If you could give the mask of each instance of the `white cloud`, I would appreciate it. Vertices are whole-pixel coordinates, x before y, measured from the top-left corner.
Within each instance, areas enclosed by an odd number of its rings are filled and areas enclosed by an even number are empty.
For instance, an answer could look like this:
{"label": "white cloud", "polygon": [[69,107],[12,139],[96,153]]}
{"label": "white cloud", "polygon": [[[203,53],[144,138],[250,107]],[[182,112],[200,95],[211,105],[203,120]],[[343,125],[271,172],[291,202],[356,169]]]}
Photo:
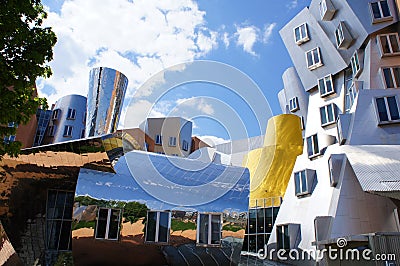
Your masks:
{"label": "white cloud", "polygon": [[212,147],[213,147],[220,144],[225,143],[230,141],[219,137],[218,137],[210,135],[205,135],[203,136],[196,136],[200,139]]}
{"label": "white cloud", "polygon": [[236,29],[235,37],[237,38],[237,45],[242,46],[244,51],[254,56],[258,55],[254,52],[253,47],[256,42],[258,38],[259,30],[257,27],[253,26],[244,26],[246,27],[237,26]]}
{"label": "white cloud", "polygon": [[287,8],[292,9],[296,8],[298,4],[298,0],[293,0],[289,2],[286,6]]}
{"label": "white cloud", "polygon": [[264,43],[268,43],[269,42],[272,35],[272,33],[275,27],[276,27],[276,23],[269,23],[271,24],[267,24],[264,26],[264,30],[263,41]]}
{"label": "white cloud", "polygon": [[[59,13],[49,12],[46,25],[51,26],[57,35],[58,41],[54,49],[54,59],[50,64],[53,70],[53,75],[50,79],[38,81],[38,88],[40,95],[48,98],[50,104],[62,96],[74,93],[86,96],[88,87],[88,75],[91,67],[102,66],[112,67],[119,70],[127,76],[129,80],[127,98],[131,97],[136,88],[152,75],[167,67],[183,62],[189,61],[206,54],[217,47],[218,34],[205,26],[205,12],[200,10],[195,2],[191,0],[138,0],[134,1],[120,0],[103,0],[100,5],[98,0],[70,0],[64,2]],[[45,86],[51,86],[55,90],[48,90]]]}
{"label": "white cloud", "polygon": [[223,35],[223,41],[226,49],[227,48],[228,48],[230,44],[230,39],[229,34],[228,32],[224,32]]}
{"label": "white cloud", "polygon": [[198,97],[192,97],[190,98],[184,98],[176,100],[176,104],[177,104],[176,108],[180,108],[181,109],[185,107],[189,107],[197,110],[204,114],[208,115],[212,115],[214,114],[214,110],[213,106],[209,103],[207,102],[206,98]]}

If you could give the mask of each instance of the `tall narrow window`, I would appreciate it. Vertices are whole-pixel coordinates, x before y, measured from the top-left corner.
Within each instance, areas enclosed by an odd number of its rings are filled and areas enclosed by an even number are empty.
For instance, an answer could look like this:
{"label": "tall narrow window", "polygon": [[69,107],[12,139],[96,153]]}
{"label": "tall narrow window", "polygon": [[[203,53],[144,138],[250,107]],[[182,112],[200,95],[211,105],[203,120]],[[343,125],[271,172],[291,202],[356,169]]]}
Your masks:
{"label": "tall narrow window", "polygon": [[317,47],[313,49],[306,52],[306,56],[307,64],[308,69],[312,70],[317,68],[323,65],[321,58],[320,49],[321,48]]}
{"label": "tall narrow window", "polygon": [[350,45],[353,39],[344,21],[340,21],[337,28],[336,27],[335,35],[337,48],[342,49],[347,49]]}
{"label": "tall narrow window", "polygon": [[289,225],[279,225],[276,227],[277,233],[277,246],[278,250],[289,250],[290,248],[290,240],[289,229]]}
{"label": "tall narrow window", "polygon": [[388,33],[390,34],[385,34],[379,35],[377,36],[381,53],[381,56],[385,56],[396,55],[400,54],[399,36],[398,33]]}
{"label": "tall narrow window", "polygon": [[48,190],[47,200],[46,223],[46,248],[49,250],[55,250],[64,251],[71,250],[71,230],[72,216],[74,200],[74,192],[72,191]]}
{"label": "tall narrow window", "polygon": [[164,243],[168,243],[169,239],[169,234],[171,223],[171,213],[166,211],[148,211],[147,214],[146,231],[146,235],[145,242]]}
{"label": "tall narrow window", "polygon": [[221,239],[222,219],[221,214],[209,213],[200,213],[198,216],[198,220],[197,243],[203,245],[221,245]]}
{"label": "tall narrow window", "polygon": [[98,216],[97,221],[95,237],[97,239],[118,240],[119,236],[120,224],[121,214],[121,210],[119,209],[103,208],[99,208]]}
{"label": "tall narrow window", "polygon": [[335,9],[331,1],[329,0],[321,0],[320,5],[320,11],[321,19],[325,21],[328,21],[332,19],[335,13]]}
{"label": "tall narrow window", "polygon": [[289,102],[289,110],[292,112],[297,112],[295,111],[299,110],[298,98],[296,97],[294,97],[290,99]]}
{"label": "tall narrow window", "polygon": [[182,146],[182,150],[187,151],[188,151],[189,145],[189,143],[185,140],[183,140]]}
{"label": "tall narrow window", "polygon": [[336,121],[337,116],[336,107],[332,102],[331,104],[329,104],[320,108],[321,126],[326,126],[335,123]]}
{"label": "tall narrow window", "polygon": [[69,108],[68,111],[67,115],[67,119],[74,120],[76,116],[76,110],[71,108]]}
{"label": "tall narrow window", "polygon": [[157,134],[155,137],[155,144],[160,145],[162,145],[162,136]]}
{"label": "tall narrow window", "polygon": [[386,67],[382,68],[383,77],[384,79],[386,88],[399,88],[400,86],[400,67],[398,66],[394,67]]}
{"label": "tall narrow window", "polygon": [[334,93],[334,89],[333,84],[332,75],[328,75],[323,78],[318,80],[318,86],[321,98],[322,97],[324,97]]}
{"label": "tall narrow window", "polygon": [[391,20],[392,18],[389,6],[387,0],[381,0],[379,1],[371,2],[370,4],[373,21],[373,23],[375,23],[383,21]]}
{"label": "tall narrow window", "polygon": [[400,122],[399,109],[397,100],[396,96],[389,96],[385,97],[375,98],[377,110],[379,120],[379,124],[384,124],[394,122]]}
{"label": "tall narrow window", "polygon": [[301,44],[308,41],[309,39],[307,27],[307,25],[308,24],[304,23],[294,29],[294,35],[296,44],[300,45]]}
{"label": "tall narrow window", "polygon": [[351,58],[351,66],[353,77],[353,78],[358,76],[360,73],[361,68],[359,60],[358,52],[356,51]]}
{"label": "tall narrow window", "polygon": [[55,109],[54,111],[53,109],[52,118],[53,120],[57,120],[59,117],[60,113],[60,109]]}
{"label": "tall narrow window", "polygon": [[52,125],[48,127],[48,136],[52,136],[51,137],[55,135],[56,127],[56,125]]}
{"label": "tall narrow window", "polygon": [[304,170],[299,172],[294,173],[295,187],[295,192],[296,196],[304,194],[307,194],[308,190],[308,187],[306,175],[306,171]]}
{"label": "tall narrow window", "polygon": [[73,126],[68,125],[64,127],[64,129],[63,136],[66,137],[72,137],[72,134]]}
{"label": "tall narrow window", "polygon": [[176,137],[169,137],[169,146],[176,146]]}
{"label": "tall narrow window", "polygon": [[318,144],[318,139],[317,134],[314,134],[314,135],[307,137],[307,143],[308,157],[311,158],[316,156],[320,154],[320,152]]}

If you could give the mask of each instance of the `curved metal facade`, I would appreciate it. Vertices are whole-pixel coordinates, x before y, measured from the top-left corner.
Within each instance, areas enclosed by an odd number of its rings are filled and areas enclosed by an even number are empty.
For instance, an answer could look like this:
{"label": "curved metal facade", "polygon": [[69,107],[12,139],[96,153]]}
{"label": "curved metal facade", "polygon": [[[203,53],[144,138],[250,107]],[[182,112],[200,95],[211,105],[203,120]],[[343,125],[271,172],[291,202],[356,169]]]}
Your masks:
{"label": "curved metal facade", "polygon": [[84,134],[83,130],[85,129],[85,119],[86,105],[87,101],[86,97],[79,95],[68,95],[59,99],[54,106],[45,138],[44,143],[49,144],[73,140],[82,138]]}
{"label": "curved metal facade", "polygon": [[90,72],[87,110],[86,131],[86,137],[101,135],[115,132],[117,128],[123,103],[125,92],[128,84],[128,80],[126,76],[120,72],[116,70],[104,67],[93,68]]}

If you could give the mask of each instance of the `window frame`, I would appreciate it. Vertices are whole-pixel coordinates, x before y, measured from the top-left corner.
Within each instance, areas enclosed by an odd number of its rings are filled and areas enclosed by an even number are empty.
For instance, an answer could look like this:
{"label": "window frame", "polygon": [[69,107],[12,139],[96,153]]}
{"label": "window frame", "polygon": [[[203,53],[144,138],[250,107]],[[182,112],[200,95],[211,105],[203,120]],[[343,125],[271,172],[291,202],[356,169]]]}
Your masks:
{"label": "window frame", "polygon": [[[303,23],[293,29],[294,36],[295,42],[298,45],[300,45],[310,40],[308,32],[308,27],[306,22]],[[300,39],[297,40],[296,30],[298,29],[299,31]],[[303,33],[302,29],[304,29],[305,36],[303,36],[302,31]]]}
{"label": "window frame", "polygon": [[[330,103],[330,104],[325,105],[321,107],[320,108],[320,112],[321,126],[324,127],[330,125],[335,124],[337,119],[337,107],[334,103]],[[331,108],[332,116],[333,114],[333,119],[331,120],[329,119],[329,115],[328,108]],[[326,110],[325,111],[325,118],[326,122],[324,123],[323,124],[322,109]]]}
{"label": "window frame", "polygon": [[[160,244],[168,244],[170,239],[171,221],[172,214],[171,211],[159,210],[148,210],[146,215],[146,219],[145,232],[144,241],[145,243]],[[160,229],[160,214],[163,213],[167,213],[168,215],[168,224],[166,241],[161,241],[159,240],[160,236],[159,227]],[[155,237],[154,241],[148,240],[148,230],[149,222],[148,224],[149,218],[149,213],[157,213],[156,217],[155,232]]]}
{"label": "window frame", "polygon": [[73,132],[73,126],[71,125],[66,125],[64,126],[63,137],[67,137],[71,138],[73,135],[72,136]]}
{"label": "window frame", "polygon": [[[390,32],[392,33],[381,34],[377,35],[377,42],[378,42],[381,55],[381,57],[389,56],[393,56],[400,55],[400,41],[399,34],[396,32]],[[382,40],[383,36],[385,38],[390,52],[388,53],[385,52],[383,47]],[[395,39],[397,43],[397,47],[399,48],[397,52],[394,52],[392,40],[390,37],[391,36],[395,36]]]}
{"label": "window frame", "polygon": [[170,136],[169,139],[169,141],[168,145],[171,147],[176,147],[176,140],[177,138],[173,136]]}
{"label": "window frame", "polygon": [[292,97],[289,101],[289,111],[293,113],[299,110],[300,110],[299,105],[298,97],[296,96],[294,97]]}
{"label": "window frame", "polygon": [[58,109],[54,109],[51,117],[52,120],[58,120],[58,119],[60,116],[61,110],[57,108]]}
{"label": "window frame", "polygon": [[47,136],[52,137],[56,136],[55,135],[56,130],[57,126],[55,125],[49,125],[48,130]]}
{"label": "window frame", "polygon": [[75,120],[76,118],[76,109],[72,108],[68,108],[67,117],[68,120]]}
{"label": "window frame", "polygon": [[155,145],[162,145],[162,135],[158,134],[155,135],[155,140],[154,141]]}
{"label": "window frame", "polygon": [[[287,251],[291,249],[290,241],[289,224],[281,224],[276,226],[276,232],[277,242],[277,246],[278,250],[287,250]],[[287,236],[286,234],[287,231]]]}
{"label": "window frame", "polygon": [[353,79],[359,76],[361,72],[362,69],[360,60],[359,56],[359,52],[356,50],[352,56],[350,60],[350,66],[352,71]]}
{"label": "window frame", "polygon": [[[321,155],[321,151],[319,147],[318,138],[318,133],[311,135],[306,138],[307,146],[307,154],[309,159],[311,159],[320,155]],[[310,155],[309,146],[309,139],[311,139],[311,144],[312,152]],[[317,152],[315,152],[316,150],[317,147]]]}
{"label": "window frame", "polygon": [[182,143],[182,150],[187,151],[189,150],[189,143],[185,140],[183,140]]}
{"label": "window frame", "polygon": [[[309,186],[307,178],[307,172],[305,168],[304,170],[298,171],[293,173],[294,177],[295,189],[295,194],[297,197],[302,196],[309,194]],[[299,192],[297,192],[297,184],[299,184],[300,185],[299,190]],[[305,184],[305,185],[304,189],[303,187],[303,180]],[[297,182],[297,178],[299,179]]]}
{"label": "window frame", "polygon": [[[306,62],[307,67],[309,70],[313,70],[318,68],[322,66],[323,66],[323,64],[321,54],[320,47],[316,47],[314,48],[309,50],[305,52]],[[317,51],[318,58],[318,62],[316,62],[314,54],[315,54],[314,51]],[[309,58],[308,54],[311,53],[312,63],[310,66]]]}
{"label": "window frame", "polygon": [[[197,225],[196,223],[197,228],[196,233],[196,245],[206,247],[220,247],[222,244],[222,236],[223,218],[222,213],[216,212],[198,212],[197,221]],[[208,225],[212,224],[210,225],[212,226],[208,226],[207,239],[207,243],[200,243],[200,232],[202,227],[201,226],[201,216],[203,215],[208,215]],[[219,235],[218,244],[212,244],[212,234],[213,230],[212,221],[212,216],[216,216],[217,214],[220,218],[219,227]]]}
{"label": "window frame", "polygon": [[[390,6],[387,0],[379,0],[377,1],[371,1],[369,4],[371,17],[372,19],[372,23],[378,23],[388,21],[393,19],[393,16],[391,11]],[[387,6],[388,6],[388,10],[390,14],[389,16],[383,16],[382,2],[386,2]],[[372,5],[376,3],[377,4],[379,9],[380,17],[378,18],[375,17]]]}
{"label": "window frame", "polygon": [[332,20],[336,10],[330,0],[321,0],[319,4],[319,8],[321,20],[325,21],[329,21]]}
{"label": "window frame", "polygon": [[[400,88],[400,66],[389,66],[387,67],[382,67],[381,70],[382,77],[383,83],[386,89],[396,89]],[[390,72],[391,83],[395,86],[392,87],[388,86],[388,80],[386,79],[385,70],[389,70]],[[397,79],[396,80],[395,70],[393,69],[398,69],[399,74],[399,78]]]}
{"label": "window frame", "polygon": [[[94,234],[94,238],[97,240],[102,240],[115,241],[119,241],[121,226],[122,210],[117,208],[113,208],[99,207],[97,214],[96,221],[96,226]],[[115,238],[109,238],[110,222],[112,210],[115,210],[119,212],[118,219],[118,226],[117,237]],[[101,209],[105,209],[108,210],[106,221],[106,226],[105,237],[98,237],[98,227],[100,212]]]}
{"label": "window frame", "polygon": [[[396,123],[400,123],[400,110],[398,96],[396,95],[388,95],[386,96],[375,97],[373,98],[374,102],[375,110],[378,123],[378,125],[392,124]],[[388,119],[387,121],[385,120],[382,121],[379,114],[378,104],[377,101],[379,99],[384,99],[386,115],[387,115]],[[392,96],[395,100],[396,106],[397,107],[397,111],[399,118],[397,119],[392,119],[392,115],[390,109],[388,101],[388,98],[392,98]]]}
{"label": "window frame", "polygon": [[[334,83],[333,82],[333,78],[332,74],[330,74],[320,79],[318,79],[318,88],[320,95],[321,98],[326,97],[330,95],[335,93]],[[325,91],[325,93],[321,93],[321,80],[323,83],[323,87]],[[327,84],[329,81],[331,85],[331,90],[329,91],[326,89],[328,88]]]}

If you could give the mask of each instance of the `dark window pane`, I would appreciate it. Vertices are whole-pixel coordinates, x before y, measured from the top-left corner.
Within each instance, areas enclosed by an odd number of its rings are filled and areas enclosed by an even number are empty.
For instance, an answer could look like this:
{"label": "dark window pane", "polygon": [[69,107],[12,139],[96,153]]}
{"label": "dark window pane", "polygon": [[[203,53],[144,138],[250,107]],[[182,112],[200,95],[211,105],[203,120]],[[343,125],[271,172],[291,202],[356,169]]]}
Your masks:
{"label": "dark window pane", "polygon": [[211,235],[211,244],[220,244],[221,232],[221,216],[219,215],[211,215],[211,223],[212,225],[211,230],[212,228]]}
{"label": "dark window pane", "polygon": [[300,172],[301,180],[301,184],[302,188],[301,192],[306,192],[307,190],[307,183],[305,171],[301,171],[303,172]]}
{"label": "dark window pane", "polygon": [[389,7],[387,1],[380,1],[382,11],[383,15],[383,17],[387,17],[391,16]]}
{"label": "dark window pane", "polygon": [[330,77],[329,77],[325,79],[326,83],[326,91],[328,92],[332,92],[333,90],[332,82]]}
{"label": "dark window pane", "polygon": [[156,228],[157,214],[156,212],[148,212],[146,227],[146,241],[155,241]]}
{"label": "dark window pane", "polygon": [[109,223],[109,226],[108,239],[118,239],[119,226],[119,222],[120,210],[114,209],[111,210],[111,215]]}
{"label": "dark window pane", "polygon": [[387,98],[389,108],[391,119],[392,120],[398,120],[400,118],[399,116],[399,112],[396,100],[397,99],[393,96]]}
{"label": "dark window pane", "polygon": [[371,4],[372,10],[374,18],[377,19],[381,18],[380,10],[379,8],[379,4],[376,2],[372,3]]}
{"label": "dark window pane", "polygon": [[335,119],[334,118],[333,105],[329,105],[327,106],[328,118],[328,122],[333,122]]}
{"label": "dark window pane", "polygon": [[392,52],[395,53],[396,53],[400,51],[398,42],[397,35],[395,34],[391,34],[390,36],[389,34],[390,44],[391,42]]}
{"label": "dark window pane", "polygon": [[394,67],[393,70],[395,85],[396,88],[400,87],[400,67]]}
{"label": "dark window pane", "polygon": [[257,247],[257,240],[256,235],[250,235],[249,238],[249,250],[250,252],[254,252],[254,253],[258,252]]}
{"label": "dark window pane", "polygon": [[317,135],[314,135],[312,136],[313,140],[313,145],[314,149],[313,150],[314,154],[315,154],[319,153],[318,140]]}
{"label": "dark window pane", "polygon": [[48,244],[47,248],[50,250],[57,250],[59,241],[61,226],[61,221],[57,221],[53,220],[47,222],[47,244]]}
{"label": "dark window pane", "polygon": [[300,28],[301,27],[299,27],[295,29],[295,35],[296,41],[297,43],[300,39],[301,41]]}
{"label": "dark window pane", "polygon": [[257,251],[263,248],[264,248],[265,240],[264,234],[260,234],[262,235],[257,235]]}
{"label": "dark window pane", "polygon": [[310,52],[307,52],[307,66],[310,67],[314,64],[313,61],[312,55],[312,51],[308,51]]}
{"label": "dark window pane", "polygon": [[106,235],[106,230],[108,213],[108,209],[100,209],[99,211],[97,224],[96,231],[96,238],[102,238],[104,239]]}
{"label": "dark window pane", "polygon": [[298,171],[297,174],[296,172],[294,176],[295,180],[295,193],[296,195],[300,193],[301,192],[300,189],[300,174]]}
{"label": "dark window pane", "polygon": [[70,192],[67,192],[66,195],[66,199],[64,211],[64,219],[72,219],[73,206],[74,202],[74,193]]}
{"label": "dark window pane", "polygon": [[320,79],[318,82],[321,96],[322,94],[323,96],[326,92],[325,86],[324,79]]}
{"label": "dark window pane", "polygon": [[305,24],[300,27],[302,39],[306,38],[307,37],[306,30],[306,25]]}
{"label": "dark window pane", "polygon": [[377,98],[376,101],[378,109],[378,113],[380,121],[387,121],[389,120],[388,115],[386,109],[384,98]]}
{"label": "dark window pane", "polygon": [[257,225],[256,220],[256,214],[257,214],[255,209],[250,209],[249,212],[249,233],[256,233],[256,229]]}
{"label": "dark window pane", "polygon": [[283,240],[284,243],[283,246],[284,249],[290,249],[290,242],[289,227],[290,226],[286,225],[282,228],[284,229],[283,232],[284,235]]}
{"label": "dark window pane", "polygon": [[160,212],[159,223],[159,234],[158,241],[161,242],[166,242],[168,241],[168,237],[169,229],[168,231],[169,217],[169,213],[164,212]]}
{"label": "dark window pane", "polygon": [[384,77],[385,79],[385,83],[387,88],[394,88],[394,83],[392,77],[390,68],[383,68]]}
{"label": "dark window pane", "polygon": [[387,42],[387,38],[384,34],[384,36],[380,36],[380,40],[382,48],[384,54],[390,53],[391,51],[390,52],[390,47],[388,41]]}
{"label": "dark window pane", "polygon": [[257,233],[264,233],[264,227],[265,229],[264,222],[264,208],[262,208],[257,210]]}
{"label": "dark window pane", "polygon": [[69,250],[70,243],[71,239],[71,221],[65,221],[61,223],[63,224],[62,225],[60,239],[59,246],[59,250]]}
{"label": "dark window pane", "polygon": [[199,243],[203,244],[207,244],[208,242],[208,233],[209,219],[208,214],[200,214],[199,237]]}
{"label": "dark window pane", "polygon": [[327,119],[325,107],[321,107],[320,110],[321,123],[322,125],[327,123]]}
{"label": "dark window pane", "polygon": [[265,222],[266,228],[265,232],[267,233],[271,233],[272,231],[274,221],[273,220],[273,213],[272,208],[266,208],[265,211]]}
{"label": "dark window pane", "polygon": [[307,138],[307,146],[308,156],[312,156],[313,154],[313,148],[312,141],[312,137],[313,136]]}
{"label": "dark window pane", "polygon": [[320,63],[319,52],[318,54],[318,49],[314,49],[313,52],[314,56],[314,60],[315,64],[316,64]]}

